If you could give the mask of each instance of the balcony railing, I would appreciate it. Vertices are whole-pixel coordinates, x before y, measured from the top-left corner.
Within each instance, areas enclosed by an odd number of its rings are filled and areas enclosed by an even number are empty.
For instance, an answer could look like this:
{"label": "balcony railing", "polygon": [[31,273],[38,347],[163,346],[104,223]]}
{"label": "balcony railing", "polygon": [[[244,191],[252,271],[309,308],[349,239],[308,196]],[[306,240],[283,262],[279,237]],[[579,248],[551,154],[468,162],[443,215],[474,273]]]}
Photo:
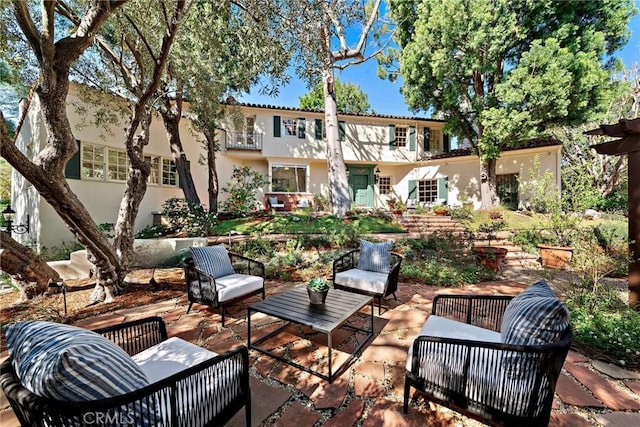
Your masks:
{"label": "balcony railing", "polygon": [[242,132],[227,132],[227,138],[225,144],[226,149],[244,150],[257,151],[262,151],[262,134],[256,132],[252,133]]}

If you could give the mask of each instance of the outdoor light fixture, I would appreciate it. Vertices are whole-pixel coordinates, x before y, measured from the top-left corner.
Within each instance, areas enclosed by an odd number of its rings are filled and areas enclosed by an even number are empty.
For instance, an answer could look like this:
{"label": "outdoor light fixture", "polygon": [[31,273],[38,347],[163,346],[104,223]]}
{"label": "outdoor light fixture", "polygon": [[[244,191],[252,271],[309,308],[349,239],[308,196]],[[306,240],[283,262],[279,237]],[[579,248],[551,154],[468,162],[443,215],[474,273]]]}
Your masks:
{"label": "outdoor light fixture", "polygon": [[375,184],[378,184],[380,176],[381,171],[380,170],[378,166],[374,172],[374,176]]}
{"label": "outdoor light fixture", "polygon": [[27,213],[26,220],[26,224],[13,224],[16,212],[12,209],[10,203],[1,213],[6,223],[6,226],[4,230],[2,230],[8,233],[14,232],[12,233],[20,234],[29,233],[29,216]]}

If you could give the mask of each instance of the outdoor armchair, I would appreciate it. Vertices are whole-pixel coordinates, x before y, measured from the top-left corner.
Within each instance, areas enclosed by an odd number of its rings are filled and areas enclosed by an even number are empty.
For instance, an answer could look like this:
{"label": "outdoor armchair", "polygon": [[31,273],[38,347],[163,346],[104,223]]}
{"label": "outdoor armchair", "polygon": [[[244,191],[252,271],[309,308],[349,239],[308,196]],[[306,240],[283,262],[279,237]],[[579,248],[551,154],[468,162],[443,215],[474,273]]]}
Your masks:
{"label": "outdoor armchair", "polygon": [[377,243],[371,243],[363,240],[359,249],[353,249],[342,255],[333,262],[333,280],[334,288],[372,296],[378,299],[378,312],[381,312],[381,300],[390,295],[397,299],[395,295],[398,285],[398,279],[402,260],[402,256],[391,251],[391,242]]}
{"label": "outdoor armchair", "polygon": [[[572,340],[572,333],[564,305],[558,302],[553,309],[540,308],[508,296],[438,295],[433,302],[432,312],[409,351],[406,368],[403,410],[407,413],[411,386],[429,400],[489,424],[528,426],[546,426],[549,421],[556,383]],[[541,333],[535,329],[548,328],[538,319],[534,319],[536,312],[542,312],[553,319],[551,328]],[[514,332],[520,334],[520,344],[513,343]],[[551,330],[552,334],[543,339],[538,338]],[[525,335],[538,336],[536,340],[528,340]],[[525,321],[521,319],[535,313]],[[537,298],[535,304],[545,298]],[[523,312],[514,314],[514,309]]]}
{"label": "outdoor armchair", "polygon": [[[247,348],[240,346],[221,354],[217,354],[177,338],[168,339],[164,321],[159,317],[152,317],[95,330],[99,335],[77,327],[46,322],[17,327],[22,329],[37,328],[46,333],[53,330],[56,338],[17,347],[14,354],[0,366],[0,384],[21,426],[135,425],[140,426],[212,426],[225,424],[241,409],[245,407],[246,423],[250,425],[251,411],[248,353]],[[79,372],[85,364],[88,373],[101,372],[97,377],[92,376],[84,390],[91,387],[106,375],[112,383],[114,377],[126,382],[138,368],[144,373],[146,386],[123,394],[87,400],[56,399],[42,392],[37,395],[25,387],[23,383],[33,381],[16,371],[24,367],[18,360],[30,349],[44,346],[52,346],[59,351],[47,353],[47,357],[58,357],[53,365],[63,370],[48,378],[63,378],[72,368]],[[104,372],[109,363],[109,345],[117,349],[116,343],[124,352],[119,357],[130,358],[135,370],[121,369]],[[75,363],[70,366],[61,360],[85,358],[84,363]],[[66,348],[60,350],[60,342],[77,340]],[[43,357],[36,355],[29,362],[32,368]],[[38,386],[39,390],[51,388],[51,380]],[[61,384],[67,393],[74,388]],[[73,377],[67,384],[75,384]],[[105,364],[94,362],[103,359]],[[92,341],[92,345],[86,345],[87,340]]]}
{"label": "outdoor armchair", "polygon": [[225,324],[225,308],[229,305],[254,295],[261,294],[263,300],[265,296],[264,280],[265,272],[264,263],[227,251],[223,245],[190,248],[191,256],[185,260],[184,267],[189,302],[188,313],[194,303],[204,304],[212,307],[221,309],[222,324],[223,328]]}

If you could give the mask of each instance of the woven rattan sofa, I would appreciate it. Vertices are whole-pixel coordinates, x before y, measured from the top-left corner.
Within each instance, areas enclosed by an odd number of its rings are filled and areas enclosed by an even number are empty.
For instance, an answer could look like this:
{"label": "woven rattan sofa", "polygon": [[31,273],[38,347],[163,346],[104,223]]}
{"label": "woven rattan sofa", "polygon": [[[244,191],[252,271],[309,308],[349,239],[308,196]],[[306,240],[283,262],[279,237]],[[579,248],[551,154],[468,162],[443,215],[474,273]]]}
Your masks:
{"label": "woven rattan sofa", "polygon": [[[9,357],[0,368],[0,384],[21,426],[80,426],[85,425],[212,426],[223,425],[244,407],[247,425],[250,425],[251,405],[249,385],[248,352],[246,347],[242,346],[218,355],[176,338],[167,339],[166,326],[160,317],[152,317],[95,330],[119,346],[142,366],[150,384],[143,388],[123,395],[90,401],[64,401],[38,396],[23,386]],[[193,359],[203,361],[185,368],[185,362]],[[197,348],[197,354],[193,356],[193,348]]]}
{"label": "woven rattan sofa", "polygon": [[[432,313],[410,349],[406,369],[404,396],[404,414],[409,410],[410,387],[414,388],[429,400],[486,423],[494,425],[531,426],[546,426],[549,421],[556,383],[572,340],[572,333],[567,318],[559,323],[558,338],[547,344],[521,345],[505,343],[503,338],[505,330],[505,313],[511,302],[516,301],[512,296],[438,295],[433,302]],[[519,306],[529,312],[536,311],[530,306]],[[560,302],[558,312],[564,305]]]}
{"label": "woven rattan sofa", "polygon": [[353,249],[342,255],[333,261],[333,282],[334,288],[353,292],[372,296],[378,299],[378,312],[380,315],[381,309],[381,303],[382,299],[390,295],[397,299],[395,295],[398,285],[398,278],[403,257],[397,253],[391,252],[389,256],[389,264],[387,272],[380,272],[364,270],[359,267],[360,263],[361,249]]}

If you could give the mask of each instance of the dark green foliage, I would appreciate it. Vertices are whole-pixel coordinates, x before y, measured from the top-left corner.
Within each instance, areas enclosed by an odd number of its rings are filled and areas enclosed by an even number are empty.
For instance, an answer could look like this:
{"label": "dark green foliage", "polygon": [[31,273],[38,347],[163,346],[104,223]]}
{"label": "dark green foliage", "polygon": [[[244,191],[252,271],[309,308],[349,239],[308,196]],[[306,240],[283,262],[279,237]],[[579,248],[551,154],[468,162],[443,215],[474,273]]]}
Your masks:
{"label": "dark green foliage", "polygon": [[514,234],[512,240],[513,244],[520,247],[524,250],[528,252],[533,253],[537,252],[537,246],[543,243],[544,239],[540,231],[535,229],[526,229],[524,230],[517,230]]}
{"label": "dark green foliage", "polygon": [[136,233],[135,238],[142,239],[151,239],[156,238],[165,237],[173,233],[173,228],[169,226],[162,224],[157,224],[155,225],[150,225],[145,227]]}
{"label": "dark green foliage", "polygon": [[240,168],[234,166],[231,178],[221,190],[229,194],[228,198],[221,204],[221,210],[230,215],[237,217],[246,217],[258,210],[259,203],[256,199],[256,191],[268,183],[265,176],[258,172],[252,170],[248,165]]}
{"label": "dark green foliage", "polygon": [[84,249],[86,248],[78,242],[74,240],[74,241],[68,243],[63,241],[59,246],[47,247],[43,246],[41,249],[41,255],[45,261],[53,261],[66,260],[70,259],[70,254],[73,252]]}
{"label": "dark green foliage", "polygon": [[184,199],[176,198],[170,198],[162,205],[162,215],[169,221],[169,228],[172,233],[181,233],[185,234],[189,237],[204,237],[208,236],[215,225],[217,220],[215,216],[208,213],[201,204],[192,203]]}

